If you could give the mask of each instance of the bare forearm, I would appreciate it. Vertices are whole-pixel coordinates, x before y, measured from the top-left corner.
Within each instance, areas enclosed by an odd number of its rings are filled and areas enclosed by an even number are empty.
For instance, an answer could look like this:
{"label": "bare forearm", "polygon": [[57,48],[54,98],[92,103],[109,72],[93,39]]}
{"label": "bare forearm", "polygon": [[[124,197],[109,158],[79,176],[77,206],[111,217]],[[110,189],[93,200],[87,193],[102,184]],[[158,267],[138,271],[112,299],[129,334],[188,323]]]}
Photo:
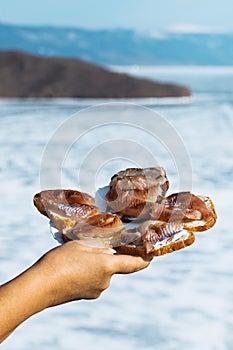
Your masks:
{"label": "bare forearm", "polygon": [[11,281],[0,287],[0,342],[2,342],[14,329],[31,316],[47,308],[74,300],[98,298],[102,292],[109,286],[111,276],[116,273],[132,273],[140,270],[148,266],[151,259],[145,260],[139,257],[125,256],[117,256],[113,255],[112,251],[105,248],[92,248],[83,246],[74,241],[52,250],[45,255],[29,269]]}
{"label": "bare forearm", "polygon": [[47,300],[49,295],[48,290],[49,285],[46,282],[39,264],[33,266],[18,277],[0,287],[0,320],[1,318],[0,327],[0,342],[4,340],[15,328],[32,315],[44,309],[48,306],[49,301]]}

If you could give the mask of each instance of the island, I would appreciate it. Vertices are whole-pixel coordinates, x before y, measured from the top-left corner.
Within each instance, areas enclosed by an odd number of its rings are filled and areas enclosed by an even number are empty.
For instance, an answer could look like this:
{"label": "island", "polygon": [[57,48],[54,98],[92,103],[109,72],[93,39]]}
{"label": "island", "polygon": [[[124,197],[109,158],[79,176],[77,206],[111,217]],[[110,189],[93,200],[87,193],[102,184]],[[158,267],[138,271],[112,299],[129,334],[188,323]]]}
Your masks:
{"label": "island", "polygon": [[47,57],[37,56],[23,52],[17,51],[0,51],[0,97],[3,98],[68,98],[127,98],[166,97],[177,97],[190,96],[190,91],[188,87],[169,83],[156,82],[151,80],[135,78],[126,74],[115,73],[101,66],[78,59],[59,57]]}

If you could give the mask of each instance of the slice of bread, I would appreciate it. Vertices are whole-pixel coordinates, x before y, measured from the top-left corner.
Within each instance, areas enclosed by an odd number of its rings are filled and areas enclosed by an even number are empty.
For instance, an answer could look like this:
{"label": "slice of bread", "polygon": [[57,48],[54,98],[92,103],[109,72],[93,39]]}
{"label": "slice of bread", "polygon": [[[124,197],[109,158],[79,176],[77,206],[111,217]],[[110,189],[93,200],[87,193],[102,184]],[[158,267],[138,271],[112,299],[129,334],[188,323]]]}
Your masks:
{"label": "slice of bread", "polygon": [[147,244],[143,244],[142,240],[138,241],[115,248],[118,253],[144,257],[148,255],[159,256],[179,250],[189,246],[194,243],[195,237],[193,233],[185,230],[181,230],[172,236],[156,243],[150,243],[149,246]]}

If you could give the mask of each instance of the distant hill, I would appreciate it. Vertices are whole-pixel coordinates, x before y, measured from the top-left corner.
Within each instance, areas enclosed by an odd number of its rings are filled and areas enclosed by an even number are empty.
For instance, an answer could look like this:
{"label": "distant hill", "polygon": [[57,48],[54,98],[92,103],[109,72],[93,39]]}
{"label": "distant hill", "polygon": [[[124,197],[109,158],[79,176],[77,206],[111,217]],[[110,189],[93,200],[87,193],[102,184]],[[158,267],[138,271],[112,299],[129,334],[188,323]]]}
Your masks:
{"label": "distant hill", "polygon": [[73,59],[53,57],[41,57],[14,51],[2,51],[0,54],[0,97],[57,97],[108,98],[112,97],[116,98],[127,97],[165,97],[188,96],[190,93],[188,88],[171,84],[162,84],[143,79],[138,79],[122,74],[115,73],[96,65],[77,59]]}
{"label": "distant hill", "polygon": [[202,65],[232,65],[233,49],[233,33],[188,33],[175,33],[163,32],[150,35],[136,33],[135,31],[122,29],[108,30],[89,30],[71,27],[31,26],[0,24],[0,49],[5,50],[10,50],[15,49],[46,56],[60,56],[78,58],[103,65]]}

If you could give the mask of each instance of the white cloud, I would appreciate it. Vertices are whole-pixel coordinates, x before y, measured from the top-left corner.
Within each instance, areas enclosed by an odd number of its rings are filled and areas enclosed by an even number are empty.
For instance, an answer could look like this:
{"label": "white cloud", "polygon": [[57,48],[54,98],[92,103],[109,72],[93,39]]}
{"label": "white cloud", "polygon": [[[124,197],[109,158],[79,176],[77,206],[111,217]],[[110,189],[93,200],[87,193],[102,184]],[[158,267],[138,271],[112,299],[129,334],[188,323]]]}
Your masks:
{"label": "white cloud", "polygon": [[214,27],[204,26],[192,24],[178,24],[168,28],[169,33],[170,32],[177,33],[197,33],[195,34],[202,33],[222,33],[226,31],[223,28],[219,27]]}

